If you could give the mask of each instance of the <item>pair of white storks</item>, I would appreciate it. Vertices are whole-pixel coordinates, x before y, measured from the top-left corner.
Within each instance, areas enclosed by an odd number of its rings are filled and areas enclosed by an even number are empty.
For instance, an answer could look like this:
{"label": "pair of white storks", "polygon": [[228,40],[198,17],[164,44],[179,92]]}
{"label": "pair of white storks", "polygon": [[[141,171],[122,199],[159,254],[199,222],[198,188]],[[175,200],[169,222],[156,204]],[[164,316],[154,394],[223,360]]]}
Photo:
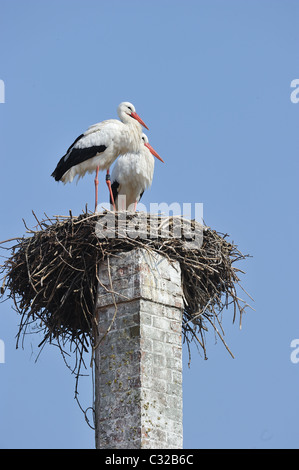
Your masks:
{"label": "pair of white storks", "polygon": [[[149,129],[135,111],[135,107],[130,102],[122,102],[117,109],[120,120],[111,119],[92,125],[76,139],[58,163],[56,168],[52,174],[56,181],[62,181],[63,183],[72,182],[75,176],[78,175],[78,179],[88,173],[96,172],[95,183],[95,210],[97,210],[98,200],[98,174],[100,170],[107,170],[106,181],[110,194],[110,200],[115,210],[134,210],[145,189],[151,185],[154,171],[154,160],[153,155],[163,162],[161,158],[148,142],[147,136],[142,133],[142,126]],[[114,167],[110,179],[110,165],[119,157]],[[118,196],[126,196],[121,198]]]}

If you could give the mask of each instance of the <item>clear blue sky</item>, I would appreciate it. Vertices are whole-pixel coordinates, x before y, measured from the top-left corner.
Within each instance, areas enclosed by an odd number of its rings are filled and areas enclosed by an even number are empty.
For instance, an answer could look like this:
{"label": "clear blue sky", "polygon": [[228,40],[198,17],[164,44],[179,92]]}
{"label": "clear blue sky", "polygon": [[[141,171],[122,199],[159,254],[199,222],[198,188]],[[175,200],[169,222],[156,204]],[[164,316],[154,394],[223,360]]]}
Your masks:
{"label": "clear blue sky", "polygon": [[[232,323],[232,311],[224,311],[226,339],[235,356],[234,361],[211,331],[207,336],[209,360],[204,361],[194,348],[190,370],[186,350],[184,357],[184,448],[299,448],[298,411],[299,365],[290,361],[290,342],[299,336],[297,295],[298,285],[298,143],[299,105],[291,102],[291,81],[299,77],[299,3],[295,0],[121,0],[0,0],[0,78],[5,82],[5,104],[0,104],[1,206],[0,240],[24,234],[23,217],[31,227],[35,222],[31,213],[32,208],[38,216],[81,212],[86,203],[93,208],[93,175],[87,176],[76,185],[60,185],[49,176],[71,141],[91,124],[116,116],[116,108],[122,100],[132,101],[150,129],[148,135],[151,143],[167,163],[156,165],[153,186],[144,196],[144,202],[203,202],[205,222],[214,229],[229,233],[242,252],[254,256],[238,266],[247,272],[241,282],[256,300],[244,318],[242,331]],[[0,337],[5,343],[5,364],[0,364],[0,448],[90,448],[94,446],[93,432],[87,425],[74,399],[74,378],[64,364],[56,347],[46,347],[36,363],[38,339],[27,338],[23,350],[14,348],[19,319],[7,301],[0,305]],[[88,377],[81,381],[80,398],[84,408],[91,405],[91,383]],[[103,177],[102,191],[107,195]]]}

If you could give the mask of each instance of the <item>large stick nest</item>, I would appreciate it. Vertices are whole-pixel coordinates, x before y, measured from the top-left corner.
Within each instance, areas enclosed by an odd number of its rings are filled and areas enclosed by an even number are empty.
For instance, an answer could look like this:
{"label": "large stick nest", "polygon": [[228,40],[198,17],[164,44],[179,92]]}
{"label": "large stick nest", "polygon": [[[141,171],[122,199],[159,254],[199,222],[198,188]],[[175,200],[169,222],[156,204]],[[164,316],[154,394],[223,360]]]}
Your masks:
{"label": "large stick nest", "polygon": [[[21,316],[18,339],[35,325],[42,334],[41,344],[54,342],[62,347],[69,342],[81,355],[90,343],[94,346],[94,334],[96,326],[95,305],[97,286],[101,281],[98,276],[98,265],[104,260],[122,251],[128,251],[140,246],[164,254],[170,261],[174,260],[180,262],[184,299],[183,328],[183,336],[189,346],[193,340],[202,348],[206,359],[205,333],[209,325],[221,339],[229,350],[223,338],[224,332],[221,325],[221,313],[229,304],[233,304],[233,321],[239,316],[240,322],[247,303],[238,297],[239,272],[244,272],[234,266],[235,262],[246,258],[235,245],[227,241],[226,236],[192,221],[187,234],[183,231],[182,236],[177,237],[175,227],[186,222],[182,217],[167,217],[142,213],[115,213],[94,214],[86,212],[77,217],[65,216],[47,217],[37,223],[36,230],[27,229],[27,235],[19,239],[10,249],[11,253],[2,266],[0,272],[3,276],[2,294],[13,300],[15,308]],[[103,238],[99,238],[99,231],[95,229],[109,214],[116,218],[116,231],[113,237],[103,227],[102,234]],[[189,236],[196,231],[202,235],[202,246],[188,246]],[[124,228],[128,223],[135,228],[139,224],[139,232],[130,235]],[[156,228],[154,237],[152,232],[153,222]]]}

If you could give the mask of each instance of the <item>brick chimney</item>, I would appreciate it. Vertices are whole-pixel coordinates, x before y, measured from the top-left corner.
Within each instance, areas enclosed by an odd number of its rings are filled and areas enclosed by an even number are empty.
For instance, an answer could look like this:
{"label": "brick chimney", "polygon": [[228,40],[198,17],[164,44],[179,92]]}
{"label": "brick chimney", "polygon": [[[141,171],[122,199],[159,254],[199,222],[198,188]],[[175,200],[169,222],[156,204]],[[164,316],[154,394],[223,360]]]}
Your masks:
{"label": "brick chimney", "polygon": [[98,288],[97,308],[98,328],[98,340],[95,352],[95,401],[96,449],[181,449],[183,444],[182,409],[182,343],[181,338],[183,305],[180,267],[178,262],[170,262],[167,258],[149,250],[138,248],[128,252],[121,252],[101,264],[98,275],[101,282]]}

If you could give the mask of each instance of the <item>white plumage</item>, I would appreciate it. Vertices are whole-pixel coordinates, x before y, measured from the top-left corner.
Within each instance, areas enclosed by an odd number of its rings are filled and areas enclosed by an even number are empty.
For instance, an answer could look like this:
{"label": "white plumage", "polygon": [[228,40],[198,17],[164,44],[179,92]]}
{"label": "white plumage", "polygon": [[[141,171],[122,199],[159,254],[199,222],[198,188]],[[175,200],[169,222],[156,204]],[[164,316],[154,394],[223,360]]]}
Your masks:
{"label": "white plumage", "polygon": [[[140,152],[132,152],[119,156],[114,165],[111,176],[111,184],[115,205],[117,210],[135,210],[137,202],[139,201],[144,191],[151,186],[154,172],[154,155],[163,162],[163,161],[151,146],[149,145],[147,136],[142,133]],[[125,200],[119,197],[120,196],[125,196]]]}
{"label": "white plumage", "polygon": [[56,168],[52,174],[56,181],[68,182],[72,182],[75,176],[78,175],[78,179],[86,173],[96,171],[96,203],[97,201],[97,175],[99,170],[109,170],[110,166],[119,155],[129,152],[138,152],[140,147],[140,141],[142,133],[142,125],[147,128],[145,124],[136,112],[135,108],[130,102],[123,102],[119,106],[117,111],[121,121],[113,119],[100,122],[91,126],[82,134],[78,137],[68,149],[66,153],[59,161]]}

